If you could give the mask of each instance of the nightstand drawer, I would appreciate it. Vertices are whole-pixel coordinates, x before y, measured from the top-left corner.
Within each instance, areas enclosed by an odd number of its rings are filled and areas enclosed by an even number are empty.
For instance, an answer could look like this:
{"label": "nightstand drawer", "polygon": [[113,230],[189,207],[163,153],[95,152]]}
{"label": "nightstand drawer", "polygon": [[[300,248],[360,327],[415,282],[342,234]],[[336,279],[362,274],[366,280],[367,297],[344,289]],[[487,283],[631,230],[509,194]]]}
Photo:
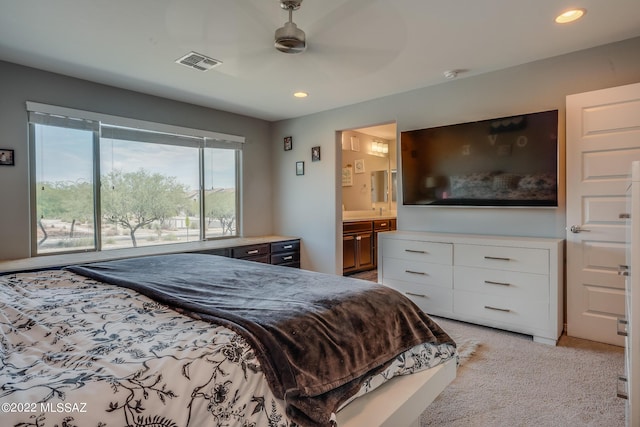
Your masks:
{"label": "nightstand drawer", "polygon": [[453,261],[453,245],[449,243],[428,242],[413,240],[389,239],[385,239],[383,250],[383,256],[386,258],[394,258],[412,261],[424,262],[451,265]]}
{"label": "nightstand drawer", "polygon": [[545,274],[549,274],[549,254],[547,250],[543,249],[510,247],[506,246],[491,246],[479,245],[457,244],[455,248],[454,264],[458,265],[522,272]]}
{"label": "nightstand drawer", "polygon": [[401,280],[407,282],[425,284],[448,288],[452,288],[452,267],[448,265],[413,261],[391,258],[384,258],[383,283],[387,283],[389,279]]}
{"label": "nightstand drawer", "polygon": [[480,268],[460,266],[455,266],[453,276],[456,290],[468,291],[501,296],[518,299],[527,300],[549,301],[549,282],[548,275],[544,275],[528,273],[520,273],[501,270],[484,269]]}

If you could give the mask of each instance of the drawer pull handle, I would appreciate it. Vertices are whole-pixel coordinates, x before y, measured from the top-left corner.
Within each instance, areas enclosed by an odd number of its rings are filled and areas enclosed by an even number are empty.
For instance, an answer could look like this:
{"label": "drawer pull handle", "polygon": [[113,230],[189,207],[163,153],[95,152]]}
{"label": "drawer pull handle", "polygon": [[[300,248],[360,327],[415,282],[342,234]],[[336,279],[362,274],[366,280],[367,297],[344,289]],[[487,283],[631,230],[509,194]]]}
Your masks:
{"label": "drawer pull handle", "polygon": [[628,335],[627,330],[628,321],[627,320],[622,318],[618,318],[617,325],[617,335],[626,337]]}
{"label": "drawer pull handle", "polygon": [[628,399],[627,384],[627,378],[624,376],[618,376],[617,391],[616,396],[623,399]]}
{"label": "drawer pull handle", "polygon": [[380,227],[384,227],[387,226],[387,223],[382,223],[381,222]]}
{"label": "drawer pull handle", "polygon": [[631,217],[630,213],[620,213],[619,215],[619,219],[630,219]]}
{"label": "drawer pull handle", "polygon": [[283,246],[283,249],[292,249],[293,247],[293,245],[287,245]]}
{"label": "drawer pull handle", "polygon": [[485,259],[490,260],[508,261],[512,260],[510,258],[502,257],[484,256]]}
{"label": "drawer pull handle", "polygon": [[486,306],[485,304],[484,308],[490,310],[498,311],[503,312],[511,312],[511,310],[510,309],[506,309],[489,306]]}
{"label": "drawer pull handle", "polygon": [[293,256],[287,256],[283,257],[283,260],[292,260],[293,258]]}
{"label": "drawer pull handle", "polygon": [[421,275],[425,276],[428,275],[427,273],[423,272],[409,270],[405,270],[405,272],[410,274]]}
{"label": "drawer pull handle", "polygon": [[511,284],[510,283],[498,282],[485,280],[484,283],[487,284],[497,285],[504,286],[511,286]]}
{"label": "drawer pull handle", "polygon": [[423,294],[421,294],[410,292],[405,292],[405,294],[412,296],[426,298],[428,298],[427,295]]}
{"label": "drawer pull handle", "polygon": [[250,255],[259,253],[259,250],[251,250],[246,252],[248,253],[246,254]]}
{"label": "drawer pull handle", "polygon": [[423,250],[417,250],[409,249],[405,249],[405,252],[414,253],[422,254],[426,254],[427,252]]}

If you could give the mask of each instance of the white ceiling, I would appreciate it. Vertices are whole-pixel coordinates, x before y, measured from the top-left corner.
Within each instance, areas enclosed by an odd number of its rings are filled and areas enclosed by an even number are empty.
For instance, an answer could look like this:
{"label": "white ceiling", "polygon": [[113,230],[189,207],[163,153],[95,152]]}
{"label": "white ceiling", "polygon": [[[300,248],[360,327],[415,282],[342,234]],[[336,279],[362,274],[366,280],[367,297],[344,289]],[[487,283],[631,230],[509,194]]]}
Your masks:
{"label": "white ceiling", "polygon": [[[640,0],[304,0],[300,9],[294,13],[293,20],[307,35],[308,50],[299,56],[279,53],[273,46],[274,31],[288,20],[288,13],[274,0],[0,0],[0,59],[106,84],[273,121],[300,116],[444,82],[443,71],[455,69],[463,70],[458,79],[633,37],[640,36]],[[174,61],[192,50],[223,61],[222,65],[204,73],[178,65]],[[571,6],[587,8],[586,16],[576,23],[563,26],[554,23],[554,17]],[[310,96],[305,99],[293,99],[292,92],[306,90]]]}

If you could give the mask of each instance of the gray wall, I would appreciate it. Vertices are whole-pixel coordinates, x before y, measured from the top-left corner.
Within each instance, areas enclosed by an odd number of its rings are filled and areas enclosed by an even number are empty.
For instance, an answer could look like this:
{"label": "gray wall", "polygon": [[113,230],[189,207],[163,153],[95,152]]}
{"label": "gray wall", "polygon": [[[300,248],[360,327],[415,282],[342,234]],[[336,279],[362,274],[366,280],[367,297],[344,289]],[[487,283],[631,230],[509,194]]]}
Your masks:
{"label": "gray wall", "polygon": [[[31,101],[245,136],[243,216],[244,234],[248,236],[272,233],[302,237],[302,267],[324,272],[340,272],[342,263],[341,214],[341,131],[396,121],[400,131],[556,109],[560,112],[560,207],[556,209],[435,208],[397,205],[399,229],[471,233],[564,237],[565,216],[564,173],[564,120],[566,95],[632,83],[640,82],[640,37],[621,42],[468,78],[461,78],[438,85],[304,117],[273,123],[150,96],[49,73],[0,61],[0,148],[16,149],[16,167],[0,167],[0,259],[22,258],[29,255],[29,209],[26,100]],[[322,161],[311,163],[311,147],[321,145]],[[281,139],[286,136],[293,136],[293,150],[284,152]],[[299,160],[305,161],[305,176],[296,176],[294,163]]]}
{"label": "gray wall", "polygon": [[[399,132],[409,130],[550,110],[559,110],[559,137],[560,201],[557,209],[506,208],[462,208],[403,206],[398,202],[398,228],[404,230],[535,236],[565,238],[565,97],[570,94],[640,82],[640,37],[612,44],[467,78],[461,78],[438,85],[304,117],[272,123],[272,140],[274,175],[274,231],[279,234],[296,235],[303,237],[302,265],[306,268],[325,272],[340,273],[342,264],[341,215],[342,195],[340,182],[341,156],[340,131],[396,121]],[[322,161],[310,163],[310,148],[316,145],[322,146]],[[307,169],[304,176],[295,176],[295,160],[306,160]],[[293,136],[294,150],[282,151],[282,137]]]}
{"label": "gray wall", "polygon": [[144,120],[231,134],[246,136],[246,143],[243,156],[243,191],[242,210],[245,236],[272,234],[272,174],[270,164],[269,123],[265,121],[128,91],[0,61],[0,148],[15,149],[16,167],[0,166],[0,260],[16,259],[30,256],[28,145],[28,127],[25,101],[29,101]]}

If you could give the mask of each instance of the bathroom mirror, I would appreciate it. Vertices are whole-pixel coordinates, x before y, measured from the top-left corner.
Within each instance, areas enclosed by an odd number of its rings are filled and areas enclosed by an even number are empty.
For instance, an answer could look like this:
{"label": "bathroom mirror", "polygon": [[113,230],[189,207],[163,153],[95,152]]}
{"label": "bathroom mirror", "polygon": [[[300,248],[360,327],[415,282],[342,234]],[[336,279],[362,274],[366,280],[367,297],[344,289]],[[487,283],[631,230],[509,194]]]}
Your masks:
{"label": "bathroom mirror", "polygon": [[371,203],[375,203],[388,202],[388,188],[388,174],[387,170],[381,170],[377,171],[371,171]]}
{"label": "bathroom mirror", "polygon": [[397,201],[397,170],[393,169],[391,171],[391,195],[392,193],[391,201],[394,203],[398,202]]}

